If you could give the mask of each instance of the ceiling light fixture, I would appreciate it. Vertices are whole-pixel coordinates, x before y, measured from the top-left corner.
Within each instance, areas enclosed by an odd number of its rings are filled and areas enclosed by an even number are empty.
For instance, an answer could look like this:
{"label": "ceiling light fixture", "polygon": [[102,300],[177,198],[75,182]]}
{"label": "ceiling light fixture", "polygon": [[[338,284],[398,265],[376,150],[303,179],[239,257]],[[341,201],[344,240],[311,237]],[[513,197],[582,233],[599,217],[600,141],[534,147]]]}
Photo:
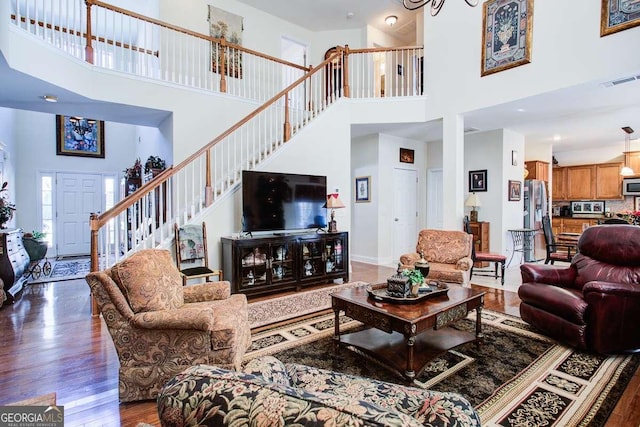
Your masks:
{"label": "ceiling light fixture", "polygon": [[[436,16],[444,4],[445,0],[403,0],[403,5],[406,9],[411,10],[415,10],[424,6],[429,3],[431,3],[431,15]],[[469,6],[474,7],[478,5],[478,0],[464,0]]]}
{"label": "ceiling light fixture", "polygon": [[634,132],[634,131],[630,126],[626,126],[621,128],[625,133],[625,148],[624,155],[625,159],[624,166],[621,170],[620,175],[625,176],[629,176],[634,175],[633,169],[629,166],[630,150],[630,134]]}
{"label": "ceiling light fixture", "polygon": [[392,26],[396,23],[398,19],[397,16],[393,15],[392,15],[385,17],[385,23],[390,26]]}
{"label": "ceiling light fixture", "polygon": [[56,103],[58,99],[57,100],[57,96],[53,95],[43,95],[42,99],[43,98],[46,102]]}

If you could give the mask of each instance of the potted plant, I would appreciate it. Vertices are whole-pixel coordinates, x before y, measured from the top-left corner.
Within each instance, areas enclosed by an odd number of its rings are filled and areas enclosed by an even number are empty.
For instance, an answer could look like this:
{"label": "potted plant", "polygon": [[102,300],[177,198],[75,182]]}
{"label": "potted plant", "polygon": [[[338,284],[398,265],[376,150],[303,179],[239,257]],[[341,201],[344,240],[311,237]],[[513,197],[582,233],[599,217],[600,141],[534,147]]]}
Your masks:
{"label": "potted plant", "polygon": [[16,209],[15,205],[9,202],[7,196],[8,188],[8,183],[9,182],[5,181],[0,188],[0,193],[2,193],[0,196],[0,228],[2,229],[6,228],[6,223],[11,220]]}
{"label": "potted plant", "polygon": [[33,231],[30,233],[24,233],[23,238],[23,244],[29,256],[31,261],[37,261],[42,259],[45,257],[48,247],[48,243],[45,239],[46,233],[38,231]]}
{"label": "potted plant", "polygon": [[419,289],[424,281],[424,277],[421,271],[417,269],[406,269],[402,272],[404,276],[408,277],[410,283],[411,293],[412,297],[417,297],[419,293]]}
{"label": "potted plant", "polygon": [[152,172],[154,176],[161,171],[166,170],[166,162],[158,156],[149,156],[145,164],[144,170],[146,174]]}
{"label": "potted plant", "polygon": [[142,174],[142,165],[140,159],[138,158],[135,162],[133,166],[124,170],[125,179],[129,180],[132,179],[140,178]]}

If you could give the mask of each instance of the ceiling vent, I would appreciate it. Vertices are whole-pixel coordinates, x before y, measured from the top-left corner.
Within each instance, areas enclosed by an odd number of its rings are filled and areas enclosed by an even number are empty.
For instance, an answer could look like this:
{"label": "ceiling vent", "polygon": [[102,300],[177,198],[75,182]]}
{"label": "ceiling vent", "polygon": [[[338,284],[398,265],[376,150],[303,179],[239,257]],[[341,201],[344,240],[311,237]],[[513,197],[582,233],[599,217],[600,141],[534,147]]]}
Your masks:
{"label": "ceiling vent", "polygon": [[631,82],[636,81],[640,81],[640,75],[635,75],[637,76],[630,76],[610,81],[603,83],[602,86],[607,87],[611,87]]}
{"label": "ceiling vent", "polygon": [[479,131],[479,129],[471,127],[466,127],[468,128],[464,128],[464,133],[469,133]]}

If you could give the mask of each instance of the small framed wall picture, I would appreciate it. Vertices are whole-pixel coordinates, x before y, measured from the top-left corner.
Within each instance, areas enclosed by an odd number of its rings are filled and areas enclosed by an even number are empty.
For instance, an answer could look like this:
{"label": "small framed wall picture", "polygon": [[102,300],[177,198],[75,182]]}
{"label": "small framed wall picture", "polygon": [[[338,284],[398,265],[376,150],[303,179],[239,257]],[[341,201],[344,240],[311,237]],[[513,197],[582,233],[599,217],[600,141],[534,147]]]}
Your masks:
{"label": "small framed wall picture", "polygon": [[413,149],[400,148],[400,150],[399,161],[403,163],[409,163],[413,164],[415,159],[414,158],[415,153]]}
{"label": "small framed wall picture", "polygon": [[511,201],[520,201],[521,199],[521,181],[508,180],[508,200]]}
{"label": "small framed wall picture", "polygon": [[483,192],[487,191],[487,170],[477,170],[473,171],[469,171],[469,192]]}
{"label": "small framed wall picture", "polygon": [[517,166],[518,164],[518,153],[516,150],[512,150],[512,166]]}
{"label": "small framed wall picture", "polygon": [[355,187],[356,201],[357,203],[362,202],[371,202],[370,191],[370,186],[371,176],[365,177],[355,177]]}

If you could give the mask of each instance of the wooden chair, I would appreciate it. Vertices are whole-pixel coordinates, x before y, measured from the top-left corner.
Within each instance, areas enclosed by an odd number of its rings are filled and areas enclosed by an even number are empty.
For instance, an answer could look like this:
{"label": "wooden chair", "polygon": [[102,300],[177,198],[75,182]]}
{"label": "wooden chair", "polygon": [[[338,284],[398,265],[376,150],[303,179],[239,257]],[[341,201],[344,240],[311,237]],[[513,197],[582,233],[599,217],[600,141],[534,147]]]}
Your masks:
{"label": "wooden chair", "polygon": [[543,216],[542,221],[543,231],[546,245],[546,249],[547,255],[546,254],[545,264],[554,264],[555,261],[559,261],[570,262],[577,251],[577,246],[574,244],[565,244],[557,243],[552,229],[549,216]]}
{"label": "wooden chair", "polygon": [[[175,244],[176,260],[177,266],[182,275],[183,285],[186,286],[189,279],[204,279],[209,282],[211,277],[217,277],[218,282],[223,280],[223,274],[222,270],[212,270],[208,264],[208,259],[206,225],[203,221],[201,225],[194,224],[190,224],[180,227],[176,224],[174,225],[175,235]],[[196,264],[185,268],[183,264]]]}
{"label": "wooden chair", "polygon": [[[500,264],[500,271],[501,285],[504,286],[506,256],[502,254],[489,252],[476,252],[475,247],[476,241],[473,242],[472,257],[473,263],[470,273],[470,277],[473,277],[475,265],[476,262],[485,262],[494,263],[494,272],[491,274],[478,273],[476,270],[476,275],[489,276],[493,276],[496,280],[498,277],[498,267]],[[469,217],[465,215],[463,222],[465,231],[469,234],[472,234]],[[479,270],[482,272],[487,270]]]}

